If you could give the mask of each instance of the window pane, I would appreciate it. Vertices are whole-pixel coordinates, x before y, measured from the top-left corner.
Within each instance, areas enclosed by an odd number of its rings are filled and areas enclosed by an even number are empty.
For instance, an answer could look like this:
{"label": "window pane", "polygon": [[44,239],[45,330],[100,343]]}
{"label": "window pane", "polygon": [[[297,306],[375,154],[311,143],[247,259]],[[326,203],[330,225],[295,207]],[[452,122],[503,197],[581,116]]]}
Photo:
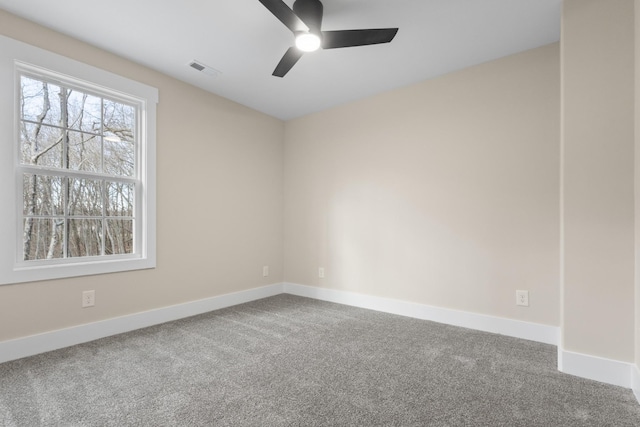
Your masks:
{"label": "window pane", "polygon": [[101,98],[74,90],[69,90],[69,94],[67,99],[68,117],[68,124],[69,128],[82,131],[96,133],[101,133],[101,126],[102,116],[101,118],[102,105]]}
{"label": "window pane", "polygon": [[132,176],[134,173],[135,161],[135,133],[136,111],[134,107],[105,99],[104,102],[104,163],[105,173],[121,176]]}
{"label": "window pane", "polygon": [[129,254],[134,252],[133,237],[133,220],[128,220],[108,219],[105,222],[106,226],[105,255],[121,254]]}
{"label": "window pane", "polygon": [[44,82],[23,76],[21,78],[21,118],[43,124],[59,125],[62,123],[61,106],[61,100],[64,96],[63,89],[56,85]]}
{"label": "window pane", "polygon": [[24,203],[23,210],[24,215],[34,216],[54,216],[63,215],[63,189],[62,191],[63,180],[61,177],[27,174],[23,174],[23,199]]}
{"label": "window pane", "polygon": [[108,216],[124,216],[133,217],[134,190],[134,185],[129,183],[107,182],[106,197],[106,205],[105,214]]}
{"label": "window pane", "polygon": [[20,139],[21,149],[21,162],[24,164],[30,164],[48,167],[62,168],[62,154],[63,138],[64,132],[60,129],[44,125],[41,126],[34,124],[22,122]]}
{"label": "window pane", "polygon": [[102,191],[102,181],[85,179],[69,178],[69,191],[68,214],[71,216],[102,216],[102,211],[103,200]]}
{"label": "window pane", "polygon": [[41,219],[27,218],[22,222],[24,223],[23,234],[23,260],[34,260],[62,258],[64,256],[63,247],[64,226],[65,220],[60,218],[50,219]]}
{"label": "window pane", "polygon": [[104,172],[111,175],[120,176],[133,176],[135,164],[135,153],[134,144],[124,141],[117,142],[108,139],[108,137],[105,137],[104,142]]}
{"label": "window pane", "polygon": [[96,256],[102,254],[102,220],[96,219],[74,219],[68,221],[69,232],[67,252],[69,257]]}
{"label": "window pane", "polygon": [[91,172],[101,172],[102,168],[102,161],[101,157],[102,151],[101,142],[101,138],[90,134],[72,131],[69,131],[69,144],[68,142],[69,152],[68,165],[69,169],[86,171]]}
{"label": "window pane", "polygon": [[135,128],[135,109],[134,107],[106,99],[104,101],[104,132],[105,136],[112,136],[117,137],[121,140],[130,142],[134,142]]}

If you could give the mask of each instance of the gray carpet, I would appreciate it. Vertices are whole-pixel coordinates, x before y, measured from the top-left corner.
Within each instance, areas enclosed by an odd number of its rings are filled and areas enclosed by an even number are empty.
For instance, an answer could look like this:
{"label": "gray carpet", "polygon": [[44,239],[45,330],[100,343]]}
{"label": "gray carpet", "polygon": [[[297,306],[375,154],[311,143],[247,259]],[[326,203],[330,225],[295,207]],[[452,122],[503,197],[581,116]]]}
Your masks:
{"label": "gray carpet", "polygon": [[556,369],[556,350],[553,346],[287,295],[282,295],[0,365],[0,426],[454,426],[640,426],[640,408],[631,391],[559,373]]}

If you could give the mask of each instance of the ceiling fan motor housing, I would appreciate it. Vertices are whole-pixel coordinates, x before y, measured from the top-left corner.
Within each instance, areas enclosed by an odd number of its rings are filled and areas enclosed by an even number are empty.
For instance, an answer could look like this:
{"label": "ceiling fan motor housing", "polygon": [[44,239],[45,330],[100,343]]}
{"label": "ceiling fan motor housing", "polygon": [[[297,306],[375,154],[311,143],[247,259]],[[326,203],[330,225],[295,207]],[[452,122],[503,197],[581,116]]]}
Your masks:
{"label": "ceiling fan motor housing", "polygon": [[310,32],[321,36],[321,27],[323,15],[323,6],[320,0],[296,0],[293,5],[293,12],[310,28]]}

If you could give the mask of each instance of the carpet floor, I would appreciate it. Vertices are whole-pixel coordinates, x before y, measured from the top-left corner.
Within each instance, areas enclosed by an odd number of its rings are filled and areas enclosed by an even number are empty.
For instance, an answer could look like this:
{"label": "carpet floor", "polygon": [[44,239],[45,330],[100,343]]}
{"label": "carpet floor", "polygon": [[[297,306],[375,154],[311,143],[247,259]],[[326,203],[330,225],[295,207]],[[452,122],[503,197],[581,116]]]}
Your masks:
{"label": "carpet floor", "polygon": [[556,350],[555,346],[288,295],[281,295],[229,308],[11,362],[0,364],[0,426],[515,426],[640,426],[640,406],[630,390],[563,374],[556,370]]}

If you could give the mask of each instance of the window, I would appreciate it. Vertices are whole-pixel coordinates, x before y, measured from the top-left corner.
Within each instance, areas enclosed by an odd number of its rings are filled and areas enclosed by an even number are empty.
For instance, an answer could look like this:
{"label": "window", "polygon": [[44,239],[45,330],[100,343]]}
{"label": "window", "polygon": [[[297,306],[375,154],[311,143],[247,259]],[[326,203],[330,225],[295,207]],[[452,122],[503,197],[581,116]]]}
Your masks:
{"label": "window", "polygon": [[22,232],[22,261],[52,260],[84,257],[135,254],[138,241],[134,233],[137,207],[135,197],[142,183],[136,177],[136,154],[139,143],[136,126],[139,107],[101,94],[91,94],[64,83],[50,81],[37,75],[22,71],[19,78],[19,174],[22,178],[22,200],[18,224]]}
{"label": "window", "polygon": [[[13,160],[11,174],[0,172],[3,182],[14,182],[13,186],[2,184],[0,207],[1,253],[12,252],[10,266],[5,256],[0,263],[0,284],[155,267],[155,117],[156,89],[3,37],[0,41],[0,51],[7,45],[13,54],[0,58],[0,95],[13,92],[11,113],[6,99],[0,100],[0,114],[14,118],[13,126],[7,127],[6,121],[0,121],[0,158],[8,154]],[[26,54],[34,63],[21,60]]]}

